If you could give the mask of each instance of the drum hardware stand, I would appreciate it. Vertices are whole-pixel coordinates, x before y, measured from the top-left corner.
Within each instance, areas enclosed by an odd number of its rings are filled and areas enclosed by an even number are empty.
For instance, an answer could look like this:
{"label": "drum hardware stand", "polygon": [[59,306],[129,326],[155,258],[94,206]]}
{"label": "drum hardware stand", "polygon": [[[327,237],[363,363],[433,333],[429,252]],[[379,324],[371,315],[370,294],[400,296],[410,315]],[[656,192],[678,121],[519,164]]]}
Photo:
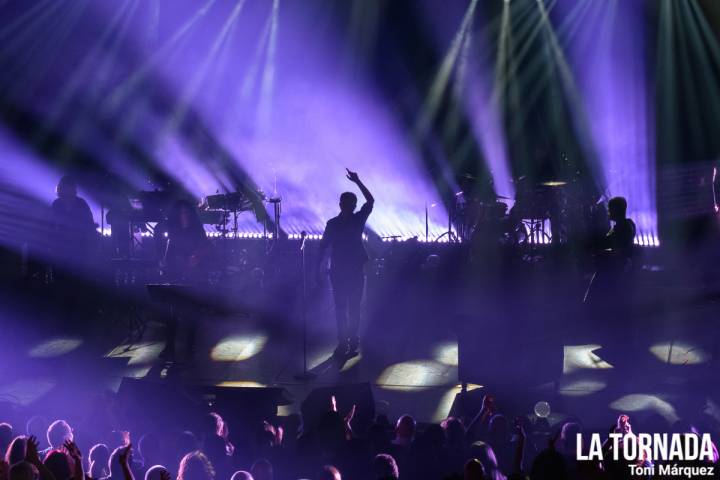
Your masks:
{"label": "drum hardware stand", "polygon": [[303,329],[303,372],[294,376],[297,380],[308,381],[315,379],[317,375],[314,373],[308,370],[307,353],[307,283],[306,260],[306,245],[307,233],[304,231],[301,232],[301,240],[300,251],[302,274],[302,289],[301,310]]}

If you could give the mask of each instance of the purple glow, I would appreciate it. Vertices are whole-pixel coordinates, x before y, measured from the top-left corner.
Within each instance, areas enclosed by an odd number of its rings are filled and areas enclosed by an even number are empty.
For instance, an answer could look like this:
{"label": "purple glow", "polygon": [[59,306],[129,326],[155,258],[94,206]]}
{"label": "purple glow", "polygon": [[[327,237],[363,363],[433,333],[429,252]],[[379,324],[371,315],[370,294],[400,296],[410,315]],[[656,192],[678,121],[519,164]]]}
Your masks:
{"label": "purple glow", "polygon": [[[593,144],[586,147],[595,152],[607,183],[606,190],[608,196],[625,196],[628,201],[628,214],[637,224],[639,237],[643,243],[655,243],[657,235],[657,219],[655,197],[654,137],[652,92],[648,91],[648,83],[645,73],[645,20],[641,3],[620,1],[598,4],[578,20],[583,23],[574,38],[560,38],[570,53]],[[576,1],[564,2],[572,8]]]}
{"label": "purple glow", "polygon": [[[337,214],[338,194],[355,188],[344,176],[345,167],[357,170],[378,201],[368,225],[380,235],[423,235],[425,230],[425,204],[442,205],[430,178],[422,171],[418,153],[385,98],[380,97],[374,83],[345,68],[343,32],[317,22],[322,5],[247,2],[240,12],[234,4],[212,4],[178,43],[155,59],[152,49],[139,63],[144,75],[158,77],[167,82],[175,104],[168,112],[142,107],[129,134],[156,137],[149,142],[158,165],[198,197],[233,189],[232,177],[206,160],[192,148],[186,132],[180,131],[178,114],[195,113],[219,143],[265,194],[283,198],[282,227],[289,233],[322,231],[326,220]],[[171,38],[195,13],[185,8],[160,11],[160,24]],[[429,213],[430,238],[434,238],[446,230],[446,211],[436,206]],[[261,231],[252,214],[242,214],[238,223],[242,231]],[[134,27],[139,32],[148,27],[137,17]],[[124,76],[132,80],[137,73],[129,70]],[[104,16],[113,15],[109,7]]]}
{"label": "purple glow", "polygon": [[[475,24],[484,24],[484,19],[476,18],[482,15],[482,10],[474,13],[476,19],[466,32],[462,41],[463,45],[455,66],[454,89],[455,94],[459,95],[488,168],[492,177],[496,193],[510,199],[514,198],[514,189],[503,128],[502,118],[499,112],[496,91],[499,86],[495,84],[491,66],[485,63],[493,56],[489,54],[491,46],[483,30],[478,31]],[[446,6],[445,14],[437,18],[437,3],[424,1],[423,5],[428,25],[434,34],[437,53],[440,57],[444,56],[454,37],[459,32],[465,12],[462,4],[453,3]]]}

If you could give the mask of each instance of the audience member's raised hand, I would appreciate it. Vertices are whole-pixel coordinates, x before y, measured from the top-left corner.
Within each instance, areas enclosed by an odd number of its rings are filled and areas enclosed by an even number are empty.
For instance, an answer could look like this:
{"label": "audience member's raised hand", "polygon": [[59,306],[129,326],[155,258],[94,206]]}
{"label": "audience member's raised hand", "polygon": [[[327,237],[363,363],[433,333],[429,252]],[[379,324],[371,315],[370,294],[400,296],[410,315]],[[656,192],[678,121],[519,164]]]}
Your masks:
{"label": "audience member's raised hand", "polygon": [[119,454],[118,459],[121,465],[129,465],[132,458],[132,443],[127,443],[122,449]]}
{"label": "audience member's raised hand", "polygon": [[38,448],[38,443],[37,439],[34,435],[29,437],[28,438],[26,444],[26,451],[25,460],[32,464],[37,466],[41,461],[39,457]]}
{"label": "audience member's raised hand", "polygon": [[519,437],[523,439],[527,437],[525,429],[523,425],[523,422],[522,417],[516,417],[514,422],[514,426],[515,434]]}
{"label": "audience member's raised hand", "polygon": [[[121,466],[124,476],[124,480],[134,480],[134,478],[130,468],[130,464],[132,456],[132,443],[129,442],[129,434],[125,437],[128,442],[120,451],[118,456],[118,460]],[[128,432],[122,432],[125,434]]]}
{"label": "audience member's raised hand", "polygon": [[84,474],[82,464],[82,455],[79,449],[75,443],[71,440],[67,440],[63,443],[63,447],[68,456],[71,458],[73,464],[74,478],[77,480],[83,480]]}
{"label": "audience member's raised hand", "polygon": [[82,454],[77,446],[74,441],[68,440],[64,442],[63,446],[65,450],[68,455],[75,460],[82,461]]}
{"label": "audience member's raised hand", "polygon": [[263,421],[264,430],[272,434],[274,441],[273,439],[275,445],[279,445],[282,444],[284,433],[284,429],[280,426],[275,426],[266,421]]}
{"label": "audience member's raised hand", "polygon": [[494,415],[496,410],[495,399],[494,395],[490,394],[485,394],[482,401],[481,411],[489,415]]}

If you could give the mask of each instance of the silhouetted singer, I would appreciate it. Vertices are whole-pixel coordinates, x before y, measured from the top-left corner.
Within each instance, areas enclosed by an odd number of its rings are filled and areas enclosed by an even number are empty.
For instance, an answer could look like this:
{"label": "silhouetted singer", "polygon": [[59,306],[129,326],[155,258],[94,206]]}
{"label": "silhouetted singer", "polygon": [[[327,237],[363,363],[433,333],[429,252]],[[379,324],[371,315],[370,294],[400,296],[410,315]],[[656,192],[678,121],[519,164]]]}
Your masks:
{"label": "silhouetted singer", "polygon": [[359,344],[358,332],[360,316],[360,307],[364,285],[364,273],[363,268],[368,256],[363,245],[363,233],[366,222],[373,208],[374,198],[355,172],[347,170],[347,179],[356,184],[364,196],[365,202],[359,211],[355,212],[357,204],[357,196],[351,192],[342,193],[339,200],[340,214],[327,222],[320,246],[318,267],[322,266],[327,249],[330,248],[330,276],[333,292],[337,322],[338,345],[335,351],[336,356],[350,355],[356,352]]}

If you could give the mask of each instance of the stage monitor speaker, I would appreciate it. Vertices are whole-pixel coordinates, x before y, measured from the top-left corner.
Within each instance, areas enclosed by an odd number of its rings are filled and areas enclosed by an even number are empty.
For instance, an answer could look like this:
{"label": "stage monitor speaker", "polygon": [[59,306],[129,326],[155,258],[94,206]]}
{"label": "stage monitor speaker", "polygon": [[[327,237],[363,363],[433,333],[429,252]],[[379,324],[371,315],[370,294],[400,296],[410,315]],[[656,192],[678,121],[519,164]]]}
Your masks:
{"label": "stage monitor speaker", "polygon": [[265,419],[272,423],[277,414],[277,406],[282,405],[287,405],[292,403],[291,395],[283,388],[271,387],[229,387],[207,386],[205,387],[193,387],[192,392],[201,398],[203,404],[207,405],[208,411],[216,411],[222,415],[232,428],[251,431],[255,431]]}
{"label": "stage monitor speaker", "polygon": [[356,410],[352,425],[357,431],[364,431],[373,423],[375,416],[375,402],[370,383],[360,383],[323,387],[314,389],[302,403],[301,409],[305,431],[309,431],[315,428],[324,414],[331,408],[331,397],[335,395],[338,413],[345,416],[355,404]]}
{"label": "stage monitor speaker", "polygon": [[187,386],[177,383],[139,379],[124,378],[118,391],[118,403],[123,421],[123,427],[137,431],[148,431],[154,429],[187,429],[194,431],[204,424],[204,418],[207,413],[215,411],[221,414],[228,422],[232,429],[239,431],[254,429],[265,419],[272,422],[277,413],[277,406],[290,403],[289,395],[284,388],[247,388],[204,386]]}
{"label": "stage monitor speaker", "polygon": [[519,388],[526,389],[557,381],[562,375],[564,350],[562,338],[535,334],[518,334],[511,324],[497,324],[479,326],[477,319],[468,318],[458,322],[458,374],[460,382],[480,384],[496,391]]}

